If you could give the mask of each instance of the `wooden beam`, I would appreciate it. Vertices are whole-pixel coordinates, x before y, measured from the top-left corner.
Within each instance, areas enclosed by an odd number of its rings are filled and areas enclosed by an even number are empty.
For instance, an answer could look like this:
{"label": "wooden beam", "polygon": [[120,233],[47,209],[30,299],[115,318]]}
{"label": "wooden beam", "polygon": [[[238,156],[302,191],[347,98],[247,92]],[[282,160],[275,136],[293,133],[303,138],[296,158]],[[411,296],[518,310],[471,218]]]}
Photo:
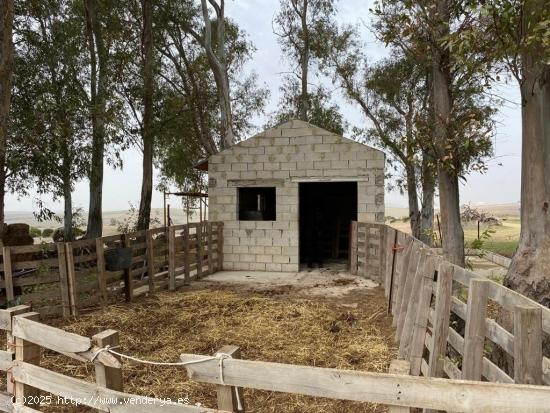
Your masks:
{"label": "wooden beam", "polygon": [[[220,385],[216,386],[218,409],[230,412],[245,412],[245,407],[242,388],[232,386]],[[236,359],[240,358],[240,348],[236,346],[225,346],[220,348],[216,354],[224,354]]]}
{"label": "wooden beam", "polygon": [[[122,367],[110,367],[100,363],[95,363],[96,382],[99,386],[118,391],[123,391]],[[115,330],[106,330],[97,334],[92,337],[92,342],[100,348],[104,348],[107,346],[115,347],[119,345],[119,333]],[[120,361],[119,357],[112,355],[116,358]]]}
{"label": "wooden beam", "polygon": [[105,307],[108,303],[107,283],[106,274],[105,260],[104,255],[104,240],[100,237],[95,240],[96,251],[97,273],[98,282],[99,290],[99,296],[102,307]]}
{"label": "wooden beam", "polygon": [[[223,364],[225,385],[269,391],[283,392],[310,396],[408,407],[429,408],[435,410],[467,412],[498,412],[509,413],[521,411],[538,412],[547,412],[550,398],[550,387],[526,385],[480,382],[396,375],[380,373],[344,370],[235,359],[226,359]],[[192,364],[186,366],[190,379],[199,382],[219,384],[219,361],[215,359]],[[203,360],[209,356],[202,355],[182,354],[180,359],[185,362]]]}
{"label": "wooden beam", "polygon": [[[410,375],[410,363],[405,360],[393,360],[390,364],[389,373],[397,375]],[[389,406],[388,413],[410,413],[411,411],[410,407],[396,406]]]}
{"label": "wooden beam", "polygon": [[542,346],[543,342],[542,325],[542,312],[540,308],[534,307],[517,306],[514,312],[514,379],[515,383],[543,385],[543,374],[542,367],[543,359]]}
{"label": "wooden beam", "polygon": [[484,279],[470,279],[467,308],[467,316],[464,337],[464,353],[462,363],[462,380],[481,380],[483,367],[483,362],[485,338],[485,324],[488,295],[488,285],[489,281]]}
{"label": "wooden beam", "polygon": [[[127,302],[133,301],[134,295],[134,281],[130,267],[123,270],[123,274],[125,289],[125,298]],[[130,239],[128,234],[122,234],[121,236],[123,247],[130,248]]]}
{"label": "wooden beam", "polygon": [[[15,342],[15,360],[39,366],[40,362],[41,351],[40,346],[17,336],[14,330]],[[36,408],[40,407],[40,390],[34,387],[19,381],[15,378],[14,393],[14,397],[16,401],[25,406]],[[33,312],[30,312],[16,316],[19,319],[25,319],[34,321],[38,321],[40,316],[39,313]]]}
{"label": "wooden beam", "polygon": [[153,237],[153,231],[149,229],[146,232],[146,254],[147,268],[148,278],[149,294],[153,294],[155,291],[155,255]]}
{"label": "wooden beam", "polygon": [[10,246],[5,246],[2,248],[3,256],[4,277],[7,307],[9,307],[13,304],[14,298],[13,281],[12,274],[11,251]]}
{"label": "wooden beam", "polygon": [[169,290],[173,291],[176,287],[175,272],[176,262],[176,232],[175,234],[176,229],[174,226],[170,226],[168,230],[168,266],[169,286]]}
{"label": "wooden beam", "polygon": [[76,288],[76,280],[74,258],[73,244],[69,242],[65,244],[66,263],[67,277],[67,281],[71,314],[73,316],[78,316],[78,300]]}
{"label": "wooden beam", "polygon": [[[15,358],[15,339],[12,334],[13,328],[13,318],[17,315],[28,313],[31,311],[31,307],[27,305],[21,305],[13,307],[4,310],[0,310],[0,328],[6,331],[6,349],[11,355],[11,359],[14,360]],[[14,385],[13,385],[11,369],[7,371],[7,378],[6,382],[7,386],[7,393],[14,395]]]}
{"label": "wooden beam", "polygon": [[58,257],[59,278],[61,298],[62,312],[63,317],[68,318],[71,314],[71,304],[69,288],[68,283],[67,262],[66,257],[66,248],[64,243],[58,242],[56,245]]}

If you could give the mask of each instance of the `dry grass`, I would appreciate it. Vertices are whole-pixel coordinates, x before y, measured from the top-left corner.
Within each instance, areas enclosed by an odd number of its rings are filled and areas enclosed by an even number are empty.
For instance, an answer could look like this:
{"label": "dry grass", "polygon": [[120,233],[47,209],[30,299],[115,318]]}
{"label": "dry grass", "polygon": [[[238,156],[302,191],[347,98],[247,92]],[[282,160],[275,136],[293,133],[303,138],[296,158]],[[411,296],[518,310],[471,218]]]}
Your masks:
{"label": "dry grass", "polygon": [[[112,306],[104,311],[87,314],[70,323],[57,321],[65,329],[88,337],[104,329],[112,328],[120,331],[122,351],[148,360],[177,361],[181,352],[211,355],[225,344],[240,345],[244,359],[371,371],[385,371],[395,353],[387,319],[384,315],[383,299],[366,301],[354,308],[343,307],[333,302],[282,295],[274,297],[264,294],[223,290],[197,290],[177,293],[162,293],[154,297],[143,298],[132,304]],[[124,364],[124,390],[131,393],[164,398],[188,397],[192,403],[200,403],[209,407],[216,407],[214,386],[189,381],[184,369]],[[356,403],[245,389],[244,394],[248,412],[373,412],[384,411],[384,407]],[[89,380],[93,379],[93,366],[70,361],[62,356],[46,354],[43,365],[69,375]],[[380,291],[371,292],[374,298]]]}

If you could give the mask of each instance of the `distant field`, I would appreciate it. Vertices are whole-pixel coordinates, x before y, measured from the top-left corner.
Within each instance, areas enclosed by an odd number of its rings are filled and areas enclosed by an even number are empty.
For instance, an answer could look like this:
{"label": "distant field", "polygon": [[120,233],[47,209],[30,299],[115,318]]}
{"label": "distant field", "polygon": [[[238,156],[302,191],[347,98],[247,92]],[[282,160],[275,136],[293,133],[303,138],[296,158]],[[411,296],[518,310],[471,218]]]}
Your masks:
{"label": "distant field", "polygon": [[[520,233],[520,228],[519,209],[517,204],[498,204],[492,205],[489,204],[485,205],[475,205],[475,207],[481,210],[486,211],[502,219],[503,225],[489,227],[483,223],[480,228],[481,235],[485,230],[489,229],[492,233],[488,234],[489,238],[483,243],[483,248],[511,258],[517,247]],[[471,245],[472,241],[476,240],[478,234],[477,223],[468,223],[464,225],[465,241],[467,245]],[[386,216],[401,218],[409,216],[406,208],[391,208],[386,208]],[[399,220],[391,223],[392,226],[406,232],[410,232],[410,227],[408,221]],[[435,229],[437,232],[437,223]]]}

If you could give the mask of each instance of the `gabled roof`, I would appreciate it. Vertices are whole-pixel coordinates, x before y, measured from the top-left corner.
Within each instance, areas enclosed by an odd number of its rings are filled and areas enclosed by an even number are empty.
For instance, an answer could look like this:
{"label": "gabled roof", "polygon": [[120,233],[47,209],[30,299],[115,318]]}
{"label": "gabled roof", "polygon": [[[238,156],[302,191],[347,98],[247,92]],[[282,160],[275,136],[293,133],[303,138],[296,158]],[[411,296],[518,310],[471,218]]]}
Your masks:
{"label": "gabled roof", "polygon": [[[342,143],[348,143],[353,145],[357,145],[357,150],[366,150],[381,151],[375,148],[345,137],[336,134],[312,124],[298,119],[292,119],[276,126],[265,130],[244,140],[237,143],[230,148],[225,149],[214,156],[218,155],[230,150],[235,147],[244,146],[253,139],[283,137],[292,139],[307,136],[334,136],[341,139]],[[195,167],[193,168],[204,171],[208,171],[208,159],[203,159],[193,166]],[[297,134],[282,132],[285,130],[295,130]],[[308,132],[312,130],[315,132]]]}

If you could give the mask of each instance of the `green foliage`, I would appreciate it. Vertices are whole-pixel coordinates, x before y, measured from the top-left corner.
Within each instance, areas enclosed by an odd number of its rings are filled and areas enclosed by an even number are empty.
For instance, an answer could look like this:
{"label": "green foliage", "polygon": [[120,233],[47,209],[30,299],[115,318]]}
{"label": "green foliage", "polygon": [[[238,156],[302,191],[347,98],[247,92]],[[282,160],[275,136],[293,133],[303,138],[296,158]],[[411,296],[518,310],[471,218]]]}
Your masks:
{"label": "green foliage", "polygon": [[47,238],[52,237],[54,230],[51,228],[47,228],[42,231],[42,237]]}
{"label": "green foliage", "polygon": [[[136,207],[133,203],[129,203],[129,210],[127,215],[121,220],[115,220],[116,224],[116,229],[118,233],[127,234],[136,231],[137,229],[138,211]],[[161,225],[160,219],[156,216],[151,218],[150,226]]]}
{"label": "green foliage", "polygon": [[41,229],[34,227],[30,227],[30,229],[29,233],[31,237],[36,238],[43,236],[43,233]]}
{"label": "green foliage", "polygon": [[496,232],[493,228],[489,227],[488,227],[480,234],[479,238],[476,239],[470,242],[470,248],[477,249],[482,249],[486,242],[491,239],[492,235]]}

